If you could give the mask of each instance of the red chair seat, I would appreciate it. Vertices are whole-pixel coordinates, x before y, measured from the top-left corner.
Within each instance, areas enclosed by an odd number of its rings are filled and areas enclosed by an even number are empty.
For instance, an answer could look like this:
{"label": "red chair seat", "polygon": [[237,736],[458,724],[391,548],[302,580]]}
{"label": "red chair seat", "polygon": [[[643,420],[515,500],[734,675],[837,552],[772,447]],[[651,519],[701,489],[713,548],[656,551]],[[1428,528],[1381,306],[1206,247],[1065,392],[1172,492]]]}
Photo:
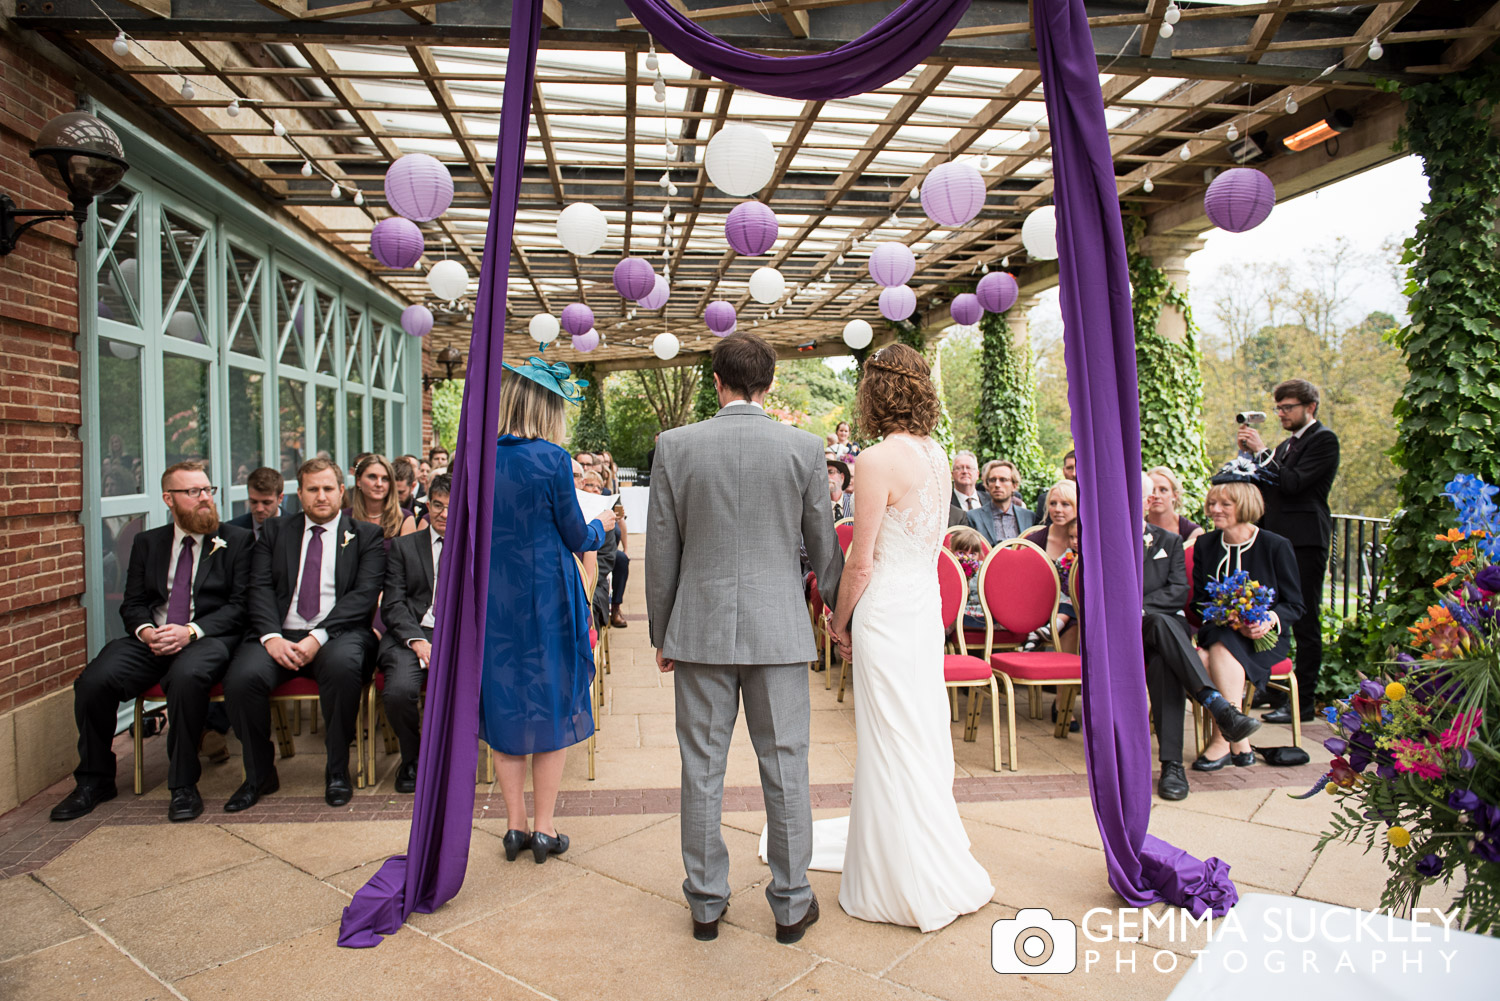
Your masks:
{"label": "red chair seat", "polygon": [[317,682],[312,677],[298,677],[290,679],[274,688],[270,694],[271,699],[298,696],[315,696],[319,694]]}
{"label": "red chair seat", "polygon": [[1079,679],[1081,674],[1081,659],[1078,655],[1047,651],[1031,652],[1003,652],[992,654],[991,663],[995,669],[1017,679],[1036,681],[1069,681]]}
{"label": "red chair seat", "polygon": [[1284,679],[1294,673],[1294,662],[1290,659],[1285,659],[1271,667],[1269,676],[1273,679]]}
{"label": "red chair seat", "polygon": [[[164,701],[166,697],[164,691],[159,684],[155,684],[141,694],[139,697],[147,700],[158,701]],[[223,687],[221,683],[217,683],[212,686],[209,694],[210,698],[223,697]]]}
{"label": "red chair seat", "polygon": [[949,654],[944,656],[944,682],[984,681],[989,679],[992,675],[990,668],[982,658],[967,655]]}

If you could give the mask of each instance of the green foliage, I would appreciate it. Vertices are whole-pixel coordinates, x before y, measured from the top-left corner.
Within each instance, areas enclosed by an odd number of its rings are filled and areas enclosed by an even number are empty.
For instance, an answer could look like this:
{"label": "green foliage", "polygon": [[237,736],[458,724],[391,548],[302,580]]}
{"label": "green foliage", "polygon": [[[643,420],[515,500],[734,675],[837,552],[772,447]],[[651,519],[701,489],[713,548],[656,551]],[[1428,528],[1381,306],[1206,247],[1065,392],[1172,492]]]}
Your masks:
{"label": "green foliage", "polygon": [[711,357],[705,357],[699,364],[699,382],[694,403],[693,421],[697,422],[711,418],[720,408],[713,378]]}
{"label": "green foliage", "polygon": [[943,401],[950,416],[954,448],[973,451],[977,449],[978,435],[977,417],[980,404],[980,361],[981,343],[979,329],[956,331],[943,339],[940,349],[943,378]]}
{"label": "green foliage", "polygon": [[462,404],[464,380],[456,379],[435,384],[432,390],[432,422],[434,438],[445,448],[452,452],[456,446],[459,420]]}
{"label": "green foliage", "polygon": [[654,410],[647,399],[640,380],[628,372],[608,375],[602,380],[610,448],[617,466],[644,469],[646,453],[653,447],[655,435],[660,432],[661,426]]}
{"label": "green foliage", "polygon": [[610,449],[609,430],[607,423],[603,387],[592,362],[577,366],[575,376],[588,382],[571,434],[571,450],[575,453],[584,451],[593,452]]}
{"label": "green foliage", "polygon": [[937,426],[931,431],[931,436],[950,456],[954,446],[952,425],[944,397],[939,348],[936,344],[929,346],[926,337],[917,325],[909,321],[886,321],[887,326],[894,332],[897,341],[913,348],[922,354],[933,369],[932,374],[940,405],[940,416]]}
{"label": "green foliage", "polygon": [[1045,461],[1039,441],[1035,384],[1032,372],[1030,343],[1016,344],[1004,315],[985,313],[980,323],[982,340],[980,354],[980,397],[976,415],[977,433],[974,450],[983,461],[1004,458],[1016,464],[1022,484],[1023,498],[1050,483],[1055,474]]}
{"label": "green foliage", "polygon": [[1402,507],[1393,522],[1385,565],[1391,575],[1387,618],[1399,626],[1417,619],[1431,596],[1431,583],[1446,571],[1450,551],[1434,537],[1451,519],[1451,508],[1442,495],[1445,484],[1461,471],[1500,483],[1500,440],[1497,436],[1500,400],[1500,268],[1497,264],[1497,216],[1500,212],[1500,140],[1491,121],[1500,100],[1500,66],[1490,64],[1403,89],[1409,110],[1401,138],[1408,149],[1422,158],[1431,193],[1415,235],[1406,245],[1410,323],[1394,335],[1410,373],[1401,399],[1396,403],[1397,444],[1390,454],[1402,471],[1398,486]]}
{"label": "green foliage", "polygon": [[[1134,249],[1144,229],[1144,218],[1132,220],[1131,251],[1128,256],[1133,295],[1137,370],[1139,387],[1142,460],[1144,468],[1164,465],[1176,472],[1184,488],[1184,511],[1199,508],[1206,493],[1209,470],[1204,445],[1203,422],[1203,381],[1200,367],[1199,332],[1192,318],[1188,297],[1143,253]],[[1158,333],[1157,328],[1164,306],[1176,309],[1184,318],[1187,333],[1180,344]]]}
{"label": "green foliage", "polygon": [[776,368],[774,394],[792,409],[807,414],[808,418],[801,426],[810,432],[821,435],[834,431],[839,421],[849,420],[854,394],[854,388],[821,358],[796,358],[778,361]]}

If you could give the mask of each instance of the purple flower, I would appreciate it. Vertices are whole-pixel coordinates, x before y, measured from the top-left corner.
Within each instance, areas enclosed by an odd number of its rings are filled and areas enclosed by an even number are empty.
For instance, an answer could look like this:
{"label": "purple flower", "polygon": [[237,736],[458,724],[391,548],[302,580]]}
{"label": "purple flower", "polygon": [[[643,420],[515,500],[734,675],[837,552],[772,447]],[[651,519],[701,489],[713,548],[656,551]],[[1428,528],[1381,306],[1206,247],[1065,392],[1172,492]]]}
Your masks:
{"label": "purple flower", "polygon": [[1415,864],[1416,871],[1423,876],[1432,877],[1439,875],[1443,867],[1441,859],[1435,854],[1429,853]]}
{"label": "purple flower", "polygon": [[1457,763],[1457,767],[1467,770],[1473,769],[1477,763],[1476,757],[1470,748],[1466,746],[1461,749]]}
{"label": "purple flower", "polygon": [[1396,778],[1396,770],[1393,764],[1389,763],[1383,763],[1378,765],[1376,771],[1378,776],[1384,780],[1391,781]]}
{"label": "purple flower", "polygon": [[1361,681],[1359,687],[1359,693],[1372,700],[1383,700],[1385,693],[1385,686],[1375,681],[1366,679]]}
{"label": "purple flower", "polygon": [[1481,590],[1492,593],[1500,592],[1500,566],[1490,565],[1480,570],[1474,578],[1474,582]]}
{"label": "purple flower", "polygon": [[1360,731],[1362,727],[1362,722],[1360,717],[1357,713],[1351,712],[1346,712],[1339,717],[1339,724],[1344,731],[1352,733]]}
{"label": "purple flower", "polygon": [[1474,821],[1476,825],[1488,832],[1500,842],[1500,806],[1483,804],[1474,811]]}
{"label": "purple flower", "polygon": [[1399,663],[1406,664],[1412,664],[1416,662],[1416,659],[1410,654],[1404,651],[1396,653],[1394,660]]}
{"label": "purple flower", "polygon": [[1476,810],[1482,805],[1482,801],[1476,793],[1468,789],[1450,791],[1447,802],[1449,807],[1459,812],[1467,812]]}
{"label": "purple flower", "polygon": [[1472,853],[1490,862],[1500,862],[1500,838],[1487,836],[1482,838],[1476,837],[1470,844],[1470,849]]}
{"label": "purple flower", "polygon": [[1323,742],[1326,749],[1332,754],[1336,756],[1344,756],[1348,749],[1348,742],[1341,738],[1337,737],[1332,737],[1327,739]]}

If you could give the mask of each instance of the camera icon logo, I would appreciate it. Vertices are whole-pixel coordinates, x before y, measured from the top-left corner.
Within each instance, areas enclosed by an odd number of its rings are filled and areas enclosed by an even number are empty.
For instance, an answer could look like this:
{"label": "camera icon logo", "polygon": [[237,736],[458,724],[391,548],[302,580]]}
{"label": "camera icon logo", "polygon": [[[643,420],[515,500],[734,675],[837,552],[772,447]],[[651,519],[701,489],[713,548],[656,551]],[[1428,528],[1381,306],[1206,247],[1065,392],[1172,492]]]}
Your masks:
{"label": "camera icon logo", "polygon": [[1019,911],[1014,918],[997,920],[992,927],[992,968],[999,974],[1064,974],[1074,972],[1077,964],[1077,926],[1067,919],[1055,919],[1047,908],[1027,908]]}

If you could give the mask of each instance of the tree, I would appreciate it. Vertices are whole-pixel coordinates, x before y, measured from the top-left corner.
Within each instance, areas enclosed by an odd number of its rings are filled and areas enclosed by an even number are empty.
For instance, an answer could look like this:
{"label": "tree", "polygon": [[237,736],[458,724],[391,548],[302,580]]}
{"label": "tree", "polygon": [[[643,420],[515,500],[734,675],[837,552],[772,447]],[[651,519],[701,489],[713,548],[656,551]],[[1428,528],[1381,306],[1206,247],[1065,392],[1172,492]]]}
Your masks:
{"label": "tree", "polygon": [[814,358],[778,360],[772,393],[779,407],[787,412],[800,414],[799,427],[821,436],[832,432],[840,421],[849,420],[854,394],[853,387],[823,360]]}
{"label": "tree", "polygon": [[980,334],[978,330],[961,330],[951,334],[942,341],[940,348],[944,376],[943,385],[944,404],[951,417],[954,448],[958,450],[980,451],[977,417],[980,409]]}
{"label": "tree", "polygon": [[689,422],[699,383],[699,369],[695,366],[682,366],[665,369],[649,369],[637,370],[636,374],[647,401],[656,415],[661,429],[666,430],[684,425]]}
{"label": "tree", "polygon": [[655,436],[663,429],[647,400],[639,379],[629,377],[627,373],[615,373],[604,378],[605,407],[611,450],[617,464],[622,467],[644,468],[646,454],[653,446]]}
{"label": "tree", "polygon": [[465,380],[455,379],[437,383],[431,390],[432,403],[431,407],[434,438],[445,448],[452,452],[456,446],[459,420]]}
{"label": "tree", "polygon": [[706,356],[698,365],[698,388],[694,406],[693,419],[696,422],[712,418],[719,408],[719,404],[712,372],[712,359]]}

